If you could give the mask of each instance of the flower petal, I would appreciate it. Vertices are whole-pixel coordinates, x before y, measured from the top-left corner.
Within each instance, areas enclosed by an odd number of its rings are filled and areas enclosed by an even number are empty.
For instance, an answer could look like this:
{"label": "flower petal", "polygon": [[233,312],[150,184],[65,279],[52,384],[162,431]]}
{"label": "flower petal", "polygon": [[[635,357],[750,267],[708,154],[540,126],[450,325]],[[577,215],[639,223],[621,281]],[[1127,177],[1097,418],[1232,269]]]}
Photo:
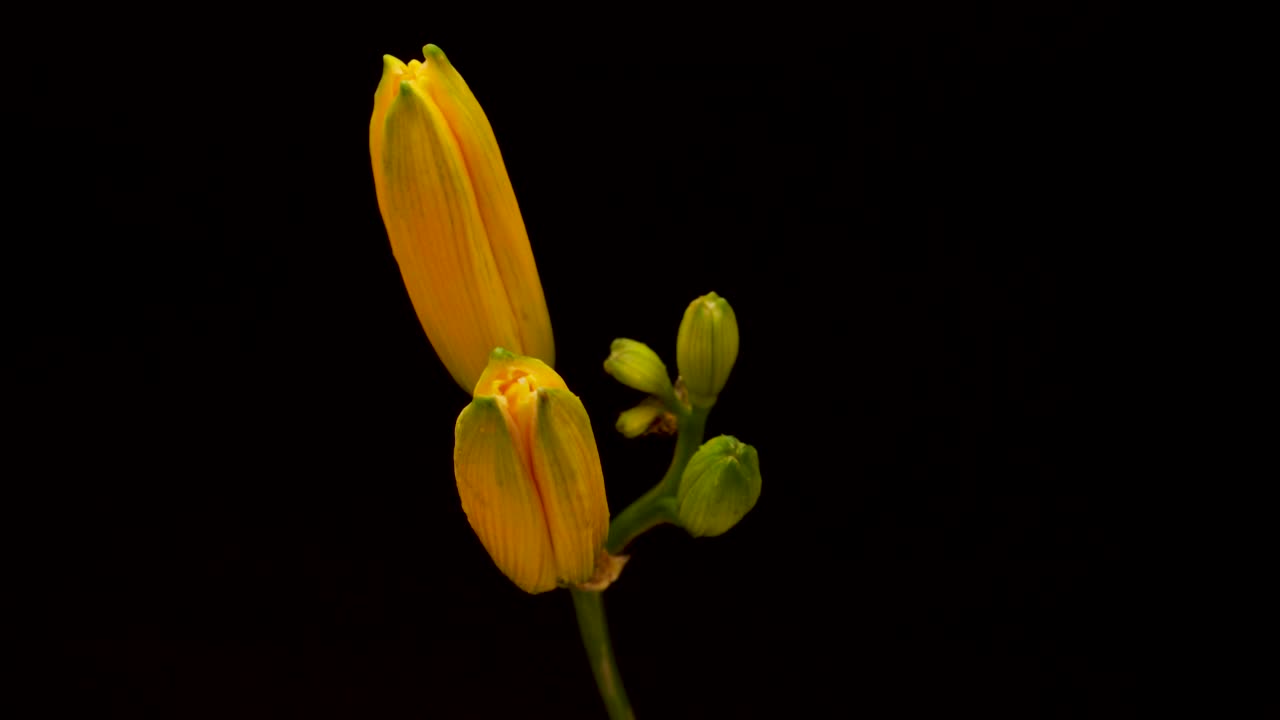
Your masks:
{"label": "flower petal", "polygon": [[541,496],[555,559],[555,575],[562,584],[582,583],[590,579],[607,535],[609,515],[600,461],[589,418],[580,400],[568,390],[544,387],[537,390],[536,414],[531,440],[531,453],[534,480]]}
{"label": "flower petal", "polygon": [[451,127],[471,180],[477,205],[494,258],[513,310],[521,340],[518,350],[523,354],[541,359],[549,365],[554,365],[554,345],[549,315],[526,229],[495,135],[485,113],[465,82],[438,47],[428,44],[424,49],[425,88]]}
{"label": "flower petal", "polygon": [[496,346],[520,349],[519,335],[509,300],[479,218],[474,192],[459,147],[440,110],[416,80],[401,82],[400,90],[387,113],[382,161],[385,219],[394,254],[419,318],[435,350],[457,382],[470,392],[486,364],[489,352]]}
{"label": "flower petal", "polygon": [[385,207],[385,180],[382,166],[383,150],[385,143],[385,129],[386,117],[392,103],[398,95],[401,81],[407,69],[406,65],[398,59],[390,55],[383,55],[383,72],[374,96],[374,107],[370,123],[370,155],[373,165],[373,173],[379,206],[385,225],[389,223]]}
{"label": "flower petal", "polygon": [[459,495],[469,523],[496,564],[517,586],[529,593],[544,592],[556,588],[555,560],[541,502],[520,447],[514,440],[506,418],[496,398],[482,397],[474,399],[460,414],[455,429],[454,469]]}

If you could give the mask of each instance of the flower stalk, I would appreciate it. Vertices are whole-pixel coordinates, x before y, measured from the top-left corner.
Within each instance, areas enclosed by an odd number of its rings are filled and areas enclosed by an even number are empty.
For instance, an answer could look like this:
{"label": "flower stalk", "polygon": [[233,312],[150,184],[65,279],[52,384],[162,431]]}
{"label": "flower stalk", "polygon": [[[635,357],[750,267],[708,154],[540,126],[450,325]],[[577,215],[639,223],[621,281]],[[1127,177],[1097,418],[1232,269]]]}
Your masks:
{"label": "flower stalk", "polygon": [[603,603],[603,594],[599,592],[574,589],[572,595],[580,632],[594,678],[611,720],[634,720],[634,714],[621,681],[613,654]]}
{"label": "flower stalk", "polygon": [[[677,491],[685,468],[701,444],[709,408],[685,408],[681,414],[676,447],[671,464],[661,481],[611,520],[605,549],[611,554],[620,554],[630,542],[644,532],[662,523],[676,523]],[[572,594],[579,628],[597,686],[611,720],[631,719],[635,717],[624,690],[613,653],[603,606],[603,593],[573,589]]]}

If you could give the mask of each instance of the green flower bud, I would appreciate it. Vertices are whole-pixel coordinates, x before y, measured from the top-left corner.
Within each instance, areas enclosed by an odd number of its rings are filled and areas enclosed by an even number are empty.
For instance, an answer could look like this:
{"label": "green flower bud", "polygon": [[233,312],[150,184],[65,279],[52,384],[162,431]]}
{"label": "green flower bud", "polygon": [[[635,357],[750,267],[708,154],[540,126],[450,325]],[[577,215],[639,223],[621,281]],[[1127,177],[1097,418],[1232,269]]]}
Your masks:
{"label": "green flower bud", "polygon": [[616,429],[627,438],[634,438],[646,434],[650,430],[663,414],[664,410],[660,404],[647,401],[620,414],[616,424]]}
{"label": "green flower bud", "polygon": [[721,535],[735,525],[755,506],[761,491],[761,478],[756,450],[730,436],[721,435],[703,444],[690,460],[682,476],[677,495],[677,515],[680,524],[694,537]]}
{"label": "green flower bud", "polygon": [[666,367],[654,351],[644,344],[630,339],[622,338],[612,341],[610,355],[604,362],[605,371],[623,384],[637,390],[664,398],[669,397],[672,392],[672,386]]}
{"label": "green flower bud", "polygon": [[677,358],[679,370],[689,394],[690,401],[694,406],[707,407],[712,405],[728,378],[737,356],[739,344],[739,333],[735,315],[727,301],[712,292],[695,300],[688,306],[679,330],[677,342]]}

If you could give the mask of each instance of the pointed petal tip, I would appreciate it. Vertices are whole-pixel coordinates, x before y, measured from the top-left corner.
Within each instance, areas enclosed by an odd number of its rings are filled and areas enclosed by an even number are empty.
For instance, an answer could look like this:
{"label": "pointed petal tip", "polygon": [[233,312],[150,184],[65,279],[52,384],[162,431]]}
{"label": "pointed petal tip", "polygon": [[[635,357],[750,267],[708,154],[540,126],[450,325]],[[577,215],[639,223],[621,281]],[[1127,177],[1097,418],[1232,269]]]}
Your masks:
{"label": "pointed petal tip", "polygon": [[416,80],[406,76],[402,76],[397,85],[398,91],[390,107],[391,112],[387,113],[389,118],[398,108],[402,111],[406,110],[416,113],[428,113],[427,106],[433,104]]}
{"label": "pointed petal tip", "polygon": [[406,68],[405,64],[397,58],[389,54],[385,54],[382,56],[383,64],[383,75],[394,72],[403,72]]}
{"label": "pointed petal tip", "polygon": [[501,410],[497,405],[497,398],[485,396],[477,396],[460,412],[455,424],[455,461],[462,446],[459,442],[461,436],[473,430],[477,424],[483,423],[489,418],[501,416]]}
{"label": "pointed petal tip", "polygon": [[411,94],[419,96],[421,95],[414,80],[409,78],[401,80],[399,84],[400,91],[400,95],[403,96],[407,94]]}

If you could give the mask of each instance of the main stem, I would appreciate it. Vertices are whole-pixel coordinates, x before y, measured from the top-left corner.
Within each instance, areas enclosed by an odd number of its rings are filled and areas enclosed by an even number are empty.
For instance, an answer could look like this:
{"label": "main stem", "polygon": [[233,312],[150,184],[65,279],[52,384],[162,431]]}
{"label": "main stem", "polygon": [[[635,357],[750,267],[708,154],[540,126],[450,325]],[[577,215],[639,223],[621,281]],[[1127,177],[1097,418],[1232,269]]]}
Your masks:
{"label": "main stem", "polygon": [[579,628],[595,680],[611,720],[634,720],[634,716],[621,681],[612,650],[601,592],[572,589],[572,595]]}
{"label": "main stem", "polygon": [[[694,408],[681,413],[676,447],[671,464],[661,481],[611,520],[606,548],[610,554],[618,554],[638,535],[660,523],[676,521],[676,497],[680,479],[691,457],[701,445],[709,408]],[[634,720],[634,714],[627,699],[614,658],[603,606],[602,592],[571,589],[580,632],[597,685],[611,720]]]}

